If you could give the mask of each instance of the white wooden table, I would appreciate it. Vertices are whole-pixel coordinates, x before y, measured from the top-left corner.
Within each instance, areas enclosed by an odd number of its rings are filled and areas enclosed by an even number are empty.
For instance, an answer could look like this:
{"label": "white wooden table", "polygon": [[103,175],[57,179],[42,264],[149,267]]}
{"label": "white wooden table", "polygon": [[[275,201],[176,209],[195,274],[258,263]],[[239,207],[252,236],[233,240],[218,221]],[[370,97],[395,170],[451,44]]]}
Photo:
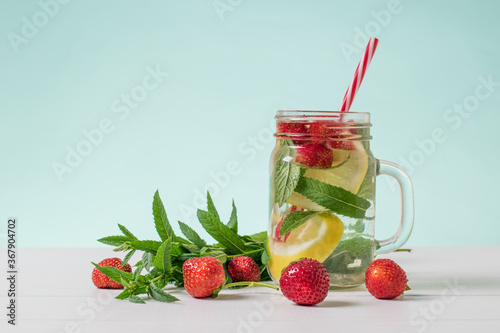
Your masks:
{"label": "white wooden table", "polygon": [[[169,304],[150,301],[145,305],[113,299],[121,291],[111,290],[100,290],[94,287],[91,281],[92,261],[97,262],[106,257],[117,256],[108,248],[86,249],[20,249],[18,255],[19,265],[16,327],[7,324],[7,278],[2,278],[0,284],[1,323],[0,332],[69,332],[198,332],[435,332],[500,332],[500,247],[415,247],[412,253],[394,253],[381,256],[393,259],[406,270],[412,290],[394,300],[377,300],[363,288],[346,291],[332,291],[323,303],[310,307],[295,305],[283,297],[280,292],[265,288],[246,288],[238,290],[223,290],[217,299],[194,299],[182,289],[169,288],[169,292],[180,298],[180,302]],[[6,275],[6,258],[1,266]]]}

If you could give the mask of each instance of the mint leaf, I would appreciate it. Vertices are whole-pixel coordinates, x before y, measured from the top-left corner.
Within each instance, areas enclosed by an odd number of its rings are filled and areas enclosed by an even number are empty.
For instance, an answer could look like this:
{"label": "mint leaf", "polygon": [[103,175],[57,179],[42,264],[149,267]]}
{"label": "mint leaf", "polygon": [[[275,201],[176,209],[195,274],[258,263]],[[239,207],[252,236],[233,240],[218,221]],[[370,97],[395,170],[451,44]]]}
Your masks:
{"label": "mint leaf", "polygon": [[227,225],[230,229],[236,233],[238,232],[238,227],[237,214],[237,210],[233,199],[232,206],[232,210],[229,222],[228,221]]}
{"label": "mint leaf", "polygon": [[155,226],[158,233],[162,241],[164,241],[171,237],[175,240],[175,235],[167,217],[167,215],[159,194],[158,189],[155,193],[153,203],[153,211]]}
{"label": "mint leaf", "polygon": [[135,295],[130,295],[128,299],[129,299],[130,302],[140,304],[146,304],[146,302],[144,300],[139,297]]}
{"label": "mint leaf", "polygon": [[248,236],[254,241],[261,242],[263,242],[267,240],[267,232],[265,231],[257,233],[256,233],[252,235]]}
{"label": "mint leaf", "polygon": [[136,250],[134,249],[130,251],[129,251],[124,258],[122,264],[122,266],[126,265],[129,261],[135,252]]}
{"label": "mint leaf", "polygon": [[128,299],[132,293],[133,292],[129,289],[126,289],[114,298],[119,299]]}
{"label": "mint leaf", "polygon": [[230,251],[237,254],[244,252],[245,247],[238,235],[234,233],[231,229],[224,224],[218,219],[216,215],[210,213],[199,209],[197,213],[198,218],[203,228],[216,240]]}
{"label": "mint leaf", "polygon": [[270,261],[270,257],[267,248],[267,240],[266,238],[264,245],[264,250],[261,255],[261,261],[264,266]]}
{"label": "mint leaf", "polygon": [[325,266],[334,267],[334,274],[347,274],[364,273],[372,261],[374,256],[375,248],[373,240],[368,239],[361,237],[356,237],[354,238],[348,239],[341,241],[330,257],[323,263]]}
{"label": "mint leaf", "polygon": [[220,221],[220,218],[218,213],[216,209],[210,194],[207,190],[207,210],[210,214],[214,215],[215,218]]}
{"label": "mint leaf", "polygon": [[155,286],[153,282],[149,282],[148,290],[152,298],[158,301],[170,303],[171,302],[179,301],[179,299],[174,296],[169,294],[165,292],[161,289]]}
{"label": "mint leaf", "polygon": [[124,242],[131,241],[131,240],[129,237],[120,235],[115,235],[117,236],[110,236],[98,239],[98,241],[104,244],[114,246],[119,246],[123,244]]}
{"label": "mint leaf", "polygon": [[164,242],[160,247],[156,255],[154,264],[157,269],[161,272],[164,272],[170,275],[171,271],[171,238],[170,238]]}
{"label": "mint leaf", "polygon": [[213,257],[219,260],[222,264],[226,263],[227,259],[227,256],[225,252],[221,251],[211,251],[213,252],[208,252],[204,255],[207,256]]}
{"label": "mint leaf", "polygon": [[122,279],[123,278],[129,282],[132,278],[132,273],[125,272],[118,269],[114,267],[108,266],[100,266],[92,262],[93,265],[101,272],[112,280],[118,283],[121,283]]}
{"label": "mint leaf", "polygon": [[147,293],[147,286],[145,285],[141,285],[139,288],[133,291],[130,289],[126,289],[121,293],[114,298],[118,299],[127,299],[132,295],[144,294]]}
{"label": "mint leaf", "polygon": [[144,252],[144,253],[142,257],[142,261],[144,266],[147,271],[150,271],[150,269],[153,264],[152,258],[152,254],[148,252]]}
{"label": "mint leaf", "polygon": [[357,195],[373,202],[375,198],[375,184],[374,180],[375,174],[375,163],[374,163],[369,160],[368,168],[364,179],[363,180],[357,193],[356,192]]}
{"label": "mint leaf", "polygon": [[137,240],[139,239],[124,226],[120,224],[118,224],[119,227],[123,234],[129,238],[129,239],[133,240]]}
{"label": "mint leaf", "polygon": [[135,281],[137,281],[140,274],[143,269],[144,269],[145,265],[143,264],[142,264],[138,266],[133,273],[132,278]]}
{"label": "mint leaf", "polygon": [[313,217],[317,215],[322,213],[322,211],[294,211],[285,217],[281,226],[279,236],[281,237],[285,235],[301,225]]}
{"label": "mint leaf", "polygon": [[196,253],[200,252],[200,250],[196,245],[190,244],[182,244],[182,247],[189,251],[189,252]]}
{"label": "mint leaf", "polygon": [[364,218],[366,211],[370,206],[370,202],[340,187],[330,185],[314,179],[305,177],[301,177],[295,189],[296,192],[303,195],[314,202],[336,213],[355,218]]}
{"label": "mint leaf", "polygon": [[150,252],[154,254],[155,254],[159,247],[161,246],[162,242],[149,240],[144,240],[142,241],[132,241],[131,243],[132,247],[136,249],[136,250]]}
{"label": "mint leaf", "polygon": [[206,246],[206,242],[191,228],[186,224],[182,222],[178,221],[181,231],[186,237],[191,242],[200,249]]}
{"label": "mint leaf", "polygon": [[273,191],[274,195],[273,202],[277,203],[281,207],[291,195],[299,180],[303,172],[300,166],[292,162],[296,152],[291,147],[294,143],[290,140],[281,140],[280,148],[277,154],[273,178],[274,181],[273,186]]}
{"label": "mint leaf", "polygon": [[121,278],[120,283],[126,288],[131,288],[131,286],[129,282],[130,281],[128,281],[122,277]]}

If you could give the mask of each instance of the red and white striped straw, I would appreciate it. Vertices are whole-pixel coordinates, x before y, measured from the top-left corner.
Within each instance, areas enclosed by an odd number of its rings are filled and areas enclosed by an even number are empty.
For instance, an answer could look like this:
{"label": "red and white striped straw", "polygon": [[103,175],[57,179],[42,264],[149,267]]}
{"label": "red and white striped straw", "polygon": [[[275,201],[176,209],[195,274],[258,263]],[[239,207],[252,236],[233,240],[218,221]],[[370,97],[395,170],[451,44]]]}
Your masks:
{"label": "red and white striped straw", "polygon": [[378,44],[378,39],[372,37],[369,41],[362,58],[359,63],[354,75],[353,79],[345,94],[344,98],[340,107],[338,111],[348,112],[351,106],[353,100],[360,86],[366,71],[372,59]]}

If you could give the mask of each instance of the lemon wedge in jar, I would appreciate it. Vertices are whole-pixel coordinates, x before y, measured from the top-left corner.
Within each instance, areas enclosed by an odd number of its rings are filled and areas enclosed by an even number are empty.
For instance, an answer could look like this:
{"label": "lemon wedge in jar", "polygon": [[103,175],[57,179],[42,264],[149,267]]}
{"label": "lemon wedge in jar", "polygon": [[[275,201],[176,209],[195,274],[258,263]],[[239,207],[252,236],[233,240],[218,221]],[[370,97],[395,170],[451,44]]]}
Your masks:
{"label": "lemon wedge in jar", "polygon": [[[340,219],[335,215],[331,213],[323,213],[315,216],[300,226],[290,232],[289,236],[283,241],[274,237],[274,232],[271,232],[268,238],[268,249],[270,260],[268,263],[268,270],[272,278],[278,283],[283,269],[292,261],[306,257],[322,262],[333,252],[339,243],[343,234],[344,226]],[[279,223],[282,217],[272,214],[271,219],[271,225],[273,231]]]}

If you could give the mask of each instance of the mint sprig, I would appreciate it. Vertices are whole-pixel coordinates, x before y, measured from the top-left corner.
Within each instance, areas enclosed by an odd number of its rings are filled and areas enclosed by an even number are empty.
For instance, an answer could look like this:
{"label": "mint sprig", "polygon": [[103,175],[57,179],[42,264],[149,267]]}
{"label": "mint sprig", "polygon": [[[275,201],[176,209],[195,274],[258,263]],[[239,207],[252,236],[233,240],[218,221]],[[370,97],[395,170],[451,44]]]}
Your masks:
{"label": "mint sprig", "polygon": [[[98,239],[101,243],[115,247],[114,251],[122,251],[126,252],[123,265],[137,252],[143,251],[141,260],[136,264],[133,273],[127,273],[112,267],[102,267],[96,266],[101,272],[115,281],[124,285],[125,289],[115,298],[120,299],[127,299],[133,303],[143,304],[147,300],[139,295],[147,295],[156,301],[165,302],[173,302],[179,300],[174,296],[167,293],[162,289],[170,283],[179,286],[183,285],[182,267],[184,262],[192,257],[210,256],[215,257],[224,264],[234,256],[245,255],[252,257],[256,262],[262,272],[261,281],[271,280],[266,271],[266,265],[269,259],[265,244],[267,237],[266,232],[242,236],[237,233],[238,228],[237,211],[233,200],[231,215],[227,224],[222,222],[209,193],[207,193],[207,210],[198,210],[198,216],[200,224],[218,243],[210,246],[194,229],[178,220],[181,232],[187,239],[175,235],[167,217],[166,211],[157,190],[153,199],[153,206],[154,226],[161,240],[142,240],[137,237],[128,229],[120,224],[118,226],[123,235],[108,236]],[[221,289],[232,287],[230,283],[222,285]]]}

